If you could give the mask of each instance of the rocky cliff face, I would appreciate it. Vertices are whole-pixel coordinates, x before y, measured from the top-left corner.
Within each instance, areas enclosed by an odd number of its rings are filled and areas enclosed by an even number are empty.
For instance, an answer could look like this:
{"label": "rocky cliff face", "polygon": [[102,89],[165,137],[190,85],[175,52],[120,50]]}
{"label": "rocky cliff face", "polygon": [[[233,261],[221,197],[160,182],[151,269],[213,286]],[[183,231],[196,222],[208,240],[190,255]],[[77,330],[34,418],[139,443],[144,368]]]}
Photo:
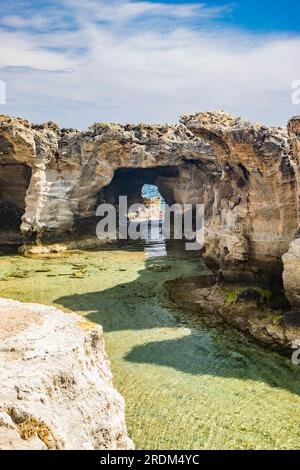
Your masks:
{"label": "rocky cliff face", "polygon": [[0,449],[131,449],[133,445],[126,431],[123,399],[113,387],[109,364],[105,353],[101,327],[87,322],[75,314],[66,314],[51,307],[23,303],[0,299],[0,379],[1,383],[0,398]]}
{"label": "rocky cliff face", "polygon": [[279,128],[270,128],[238,119],[226,114],[201,113],[194,116],[185,116],[180,120],[198,137],[205,139],[213,148],[222,169],[222,175],[213,186],[214,198],[213,214],[207,227],[206,246],[206,255],[219,262],[221,268],[227,276],[240,278],[241,272],[245,275],[266,272],[280,275],[281,269],[280,258],[287,250],[297,228],[298,220],[298,188],[295,167],[286,130]]}
{"label": "rocky cliff face", "polygon": [[[225,112],[183,116],[176,126],[96,124],[83,133],[72,129],[60,129],[52,123],[36,126],[22,120],[2,116],[0,123],[0,181],[2,214],[10,214],[11,223],[4,226],[2,233],[6,234],[7,226],[15,227],[22,215],[21,233],[24,239],[46,241],[74,237],[84,228],[95,234],[94,215],[99,201],[116,202],[119,194],[128,195],[131,202],[138,200],[143,183],[155,183],[168,203],[201,203],[205,204],[206,230],[206,256],[213,268],[229,278],[281,275],[282,267],[281,257],[286,252],[298,226],[298,194],[297,169],[291,153],[287,132],[283,129],[271,128],[234,118]],[[22,180],[17,174],[27,175]],[[18,186],[20,191],[13,190]]]}
{"label": "rocky cliff face", "polygon": [[[300,232],[300,228],[299,226],[295,236],[291,242],[288,251],[283,257],[284,268],[283,279],[285,291],[292,307],[296,308],[300,308],[300,237],[299,239]],[[290,120],[288,125],[288,129],[291,140],[293,160],[293,164],[295,168],[299,187],[300,183],[300,115]]]}

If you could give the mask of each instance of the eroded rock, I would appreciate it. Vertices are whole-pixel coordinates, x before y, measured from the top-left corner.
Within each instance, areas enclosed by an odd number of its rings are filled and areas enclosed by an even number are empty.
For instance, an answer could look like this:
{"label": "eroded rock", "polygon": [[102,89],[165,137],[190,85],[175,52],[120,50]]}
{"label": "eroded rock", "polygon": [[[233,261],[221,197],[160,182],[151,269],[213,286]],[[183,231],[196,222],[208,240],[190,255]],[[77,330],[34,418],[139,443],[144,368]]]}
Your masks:
{"label": "eroded rock", "polygon": [[[299,319],[300,317],[300,240],[299,236],[300,232],[300,227],[298,227],[295,236],[291,242],[289,248],[283,257],[283,263],[284,267],[283,276],[283,281],[286,294],[292,307],[299,310]],[[292,118],[289,122],[288,127],[289,134],[291,139],[293,159],[293,164],[296,170],[298,185],[300,184],[300,116]]]}
{"label": "eroded rock", "polygon": [[239,280],[242,272],[244,278],[259,275],[262,271],[280,277],[282,268],[280,258],[287,250],[297,228],[299,218],[298,211],[298,188],[295,167],[286,130],[279,128],[270,128],[234,117],[225,113],[200,113],[193,116],[184,116],[180,121],[197,136],[204,139],[213,147],[222,168],[222,177],[213,185],[214,199],[213,213],[207,227],[206,244],[206,256],[211,257],[214,262],[219,257],[218,263],[225,274],[232,279]]}
{"label": "eroded rock", "polygon": [[0,380],[1,384],[0,397],[0,449],[132,449],[133,445],[127,434],[125,422],[125,407],[124,400],[113,387],[111,371],[105,352],[101,326],[86,322],[81,316],[61,312],[55,308],[0,299],[0,333],[1,337],[0,356]]}
{"label": "eroded rock", "polygon": [[[298,226],[298,199],[297,164],[292,156],[287,131],[280,128],[270,128],[233,117],[223,112],[211,113],[199,113],[192,116],[183,116],[178,125],[143,125],[96,124],[83,132],[72,129],[60,129],[53,123],[35,127],[26,121],[2,116],[0,123],[0,185],[3,189],[2,201],[15,205],[23,212],[21,230],[23,236],[27,241],[54,242],[76,237],[82,233],[95,235],[95,213],[97,205],[102,201],[117,204],[119,195],[127,195],[131,202],[138,201],[143,183],[156,184],[167,203],[202,203],[205,207],[205,255],[212,268],[226,278],[235,279],[246,278],[251,279],[261,276],[281,278],[282,268],[282,255],[286,252]],[[14,180],[14,172],[9,168],[11,164],[25,165],[32,172],[27,190],[25,182],[21,194],[27,194],[23,206],[19,208],[15,196],[7,190],[3,180]]]}
{"label": "eroded rock", "polygon": [[258,295],[250,297],[243,295],[251,290],[236,284],[234,286],[214,284],[212,279],[209,283],[206,278],[198,277],[179,279],[166,282],[165,285],[172,301],[178,306],[185,309],[186,313],[189,309],[197,317],[209,314],[209,321],[219,318],[235,328],[248,334],[263,345],[266,345],[279,352],[290,355],[295,349],[299,348],[300,328],[300,324],[295,318],[295,312],[291,315],[281,310],[276,310],[269,306],[269,292],[258,288],[251,288],[252,293],[255,289]]}

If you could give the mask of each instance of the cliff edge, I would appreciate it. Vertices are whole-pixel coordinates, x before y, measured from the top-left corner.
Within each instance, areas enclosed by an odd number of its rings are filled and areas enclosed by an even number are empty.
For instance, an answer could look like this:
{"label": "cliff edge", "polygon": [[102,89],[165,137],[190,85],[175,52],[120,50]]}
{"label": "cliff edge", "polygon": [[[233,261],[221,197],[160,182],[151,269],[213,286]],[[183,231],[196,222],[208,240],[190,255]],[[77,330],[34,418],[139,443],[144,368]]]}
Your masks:
{"label": "cliff edge", "polygon": [[100,326],[87,322],[81,317],[75,314],[64,313],[52,307],[22,303],[4,299],[0,299],[0,440],[0,449],[91,449],[132,449],[133,445],[127,434],[125,422],[125,404],[123,399],[113,387],[112,376],[105,352],[102,330]]}

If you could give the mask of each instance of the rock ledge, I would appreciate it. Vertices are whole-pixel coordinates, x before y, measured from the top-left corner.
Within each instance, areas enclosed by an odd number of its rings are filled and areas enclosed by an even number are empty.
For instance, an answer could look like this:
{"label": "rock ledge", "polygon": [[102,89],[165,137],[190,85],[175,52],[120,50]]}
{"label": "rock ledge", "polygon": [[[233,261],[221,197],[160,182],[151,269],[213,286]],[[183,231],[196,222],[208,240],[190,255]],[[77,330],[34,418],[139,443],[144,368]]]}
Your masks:
{"label": "rock ledge", "polygon": [[108,360],[105,354],[102,327],[87,322],[78,315],[64,313],[52,307],[32,304],[25,304],[0,298],[0,337],[1,341],[0,354],[0,380],[1,384],[0,397],[0,449],[132,449],[133,445],[127,434],[125,422],[125,405],[123,399],[114,388]]}

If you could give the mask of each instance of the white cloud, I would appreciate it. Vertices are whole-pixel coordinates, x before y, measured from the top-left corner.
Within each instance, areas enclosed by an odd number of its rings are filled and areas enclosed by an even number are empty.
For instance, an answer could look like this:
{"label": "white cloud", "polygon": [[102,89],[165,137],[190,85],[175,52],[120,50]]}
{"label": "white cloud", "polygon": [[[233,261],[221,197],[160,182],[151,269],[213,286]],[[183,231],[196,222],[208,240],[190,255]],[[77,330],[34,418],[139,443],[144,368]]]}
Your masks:
{"label": "white cloud", "polygon": [[[36,20],[34,13],[29,17],[8,16],[4,21],[16,30],[9,32],[0,26],[0,78],[7,83],[7,106],[1,106],[0,111],[26,116],[35,121],[54,119],[62,125],[85,127],[95,120],[110,121],[176,122],[180,114],[210,109],[224,109],[246,117],[272,124],[285,124],[290,115],[300,113],[291,100],[291,83],[299,77],[300,37],[256,35],[219,26],[216,19],[227,7],[214,10],[200,3],[182,6],[159,3],[113,0],[109,3],[105,1],[88,0],[83,4],[77,0],[64,0],[61,7],[63,14],[69,17],[69,28],[62,27],[66,19],[57,19],[57,11],[52,9],[46,16],[51,28],[39,31],[42,20]],[[30,73],[2,68],[6,66],[32,67],[41,71],[75,71],[72,73],[48,74]],[[34,22],[36,30],[28,29],[28,21]],[[59,27],[55,28],[55,17]]]}
{"label": "white cloud", "polygon": [[45,17],[41,15],[35,15],[29,18],[23,18],[19,16],[15,15],[10,15],[2,17],[1,21],[2,25],[14,28],[23,28],[32,27],[38,29],[43,29],[49,27],[49,18]]}
{"label": "white cloud", "polygon": [[132,1],[112,0],[108,2],[104,0],[86,0],[84,4],[84,12],[81,3],[76,0],[66,0],[66,4],[73,8],[79,8],[82,15],[86,11],[89,16],[92,12],[94,20],[118,22],[124,23],[131,20],[141,17],[143,15],[148,15],[173,18],[216,18],[229,8],[228,6],[218,7],[209,7],[201,3],[181,5],[176,3],[172,4],[157,3],[153,3],[149,1]]}

